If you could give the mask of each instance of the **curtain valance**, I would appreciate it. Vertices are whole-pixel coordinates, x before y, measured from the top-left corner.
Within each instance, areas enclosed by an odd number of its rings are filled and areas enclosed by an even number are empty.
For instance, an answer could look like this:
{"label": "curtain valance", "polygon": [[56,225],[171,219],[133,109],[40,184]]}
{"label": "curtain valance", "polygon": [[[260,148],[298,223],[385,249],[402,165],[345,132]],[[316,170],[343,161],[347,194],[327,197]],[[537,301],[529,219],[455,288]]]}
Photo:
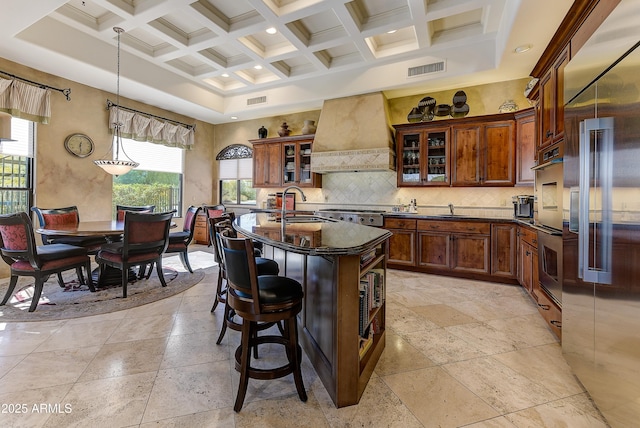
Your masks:
{"label": "curtain valance", "polygon": [[0,111],[8,113],[17,118],[20,118],[43,124],[48,124],[51,116],[50,96],[51,92],[50,88],[43,88],[29,84],[19,80],[13,79],[4,79],[0,78]]}
{"label": "curtain valance", "polygon": [[188,126],[152,115],[121,107],[108,102],[109,113],[109,128],[113,129],[116,122],[121,124],[120,132],[122,137],[140,141],[145,141],[172,147],[177,147],[189,150],[194,146],[194,140],[195,126]]}

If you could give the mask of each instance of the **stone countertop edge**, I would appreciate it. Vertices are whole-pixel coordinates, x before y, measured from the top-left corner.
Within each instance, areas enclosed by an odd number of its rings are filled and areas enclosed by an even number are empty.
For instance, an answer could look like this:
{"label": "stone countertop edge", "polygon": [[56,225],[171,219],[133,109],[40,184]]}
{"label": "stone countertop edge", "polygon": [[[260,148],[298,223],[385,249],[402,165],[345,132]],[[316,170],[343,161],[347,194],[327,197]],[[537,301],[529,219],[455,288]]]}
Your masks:
{"label": "stone countertop edge", "polygon": [[527,220],[510,218],[470,216],[462,215],[430,215],[415,213],[388,212],[382,215],[386,218],[396,218],[426,220],[439,220],[462,221],[484,221],[508,223],[516,222],[520,224],[533,225]]}

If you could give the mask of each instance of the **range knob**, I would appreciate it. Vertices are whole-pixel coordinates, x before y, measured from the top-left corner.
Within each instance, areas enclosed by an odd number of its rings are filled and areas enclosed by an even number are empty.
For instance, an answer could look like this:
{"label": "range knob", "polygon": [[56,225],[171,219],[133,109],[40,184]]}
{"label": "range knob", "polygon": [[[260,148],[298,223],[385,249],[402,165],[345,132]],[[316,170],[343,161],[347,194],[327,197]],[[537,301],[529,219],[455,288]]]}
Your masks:
{"label": "range knob", "polygon": [[339,220],[344,221],[344,217],[342,215],[341,217],[340,215]]}

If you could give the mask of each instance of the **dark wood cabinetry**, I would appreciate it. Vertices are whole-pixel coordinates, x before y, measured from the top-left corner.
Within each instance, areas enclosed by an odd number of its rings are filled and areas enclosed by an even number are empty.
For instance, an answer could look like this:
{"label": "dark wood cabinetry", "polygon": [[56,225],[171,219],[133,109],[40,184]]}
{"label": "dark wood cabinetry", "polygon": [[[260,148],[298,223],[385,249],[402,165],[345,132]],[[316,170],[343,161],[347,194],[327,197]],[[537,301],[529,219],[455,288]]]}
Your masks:
{"label": "dark wood cabinetry", "polygon": [[539,150],[547,147],[563,139],[564,135],[564,69],[569,60],[569,46],[567,45],[560,53],[558,57],[550,68],[540,79],[539,100],[540,98],[539,109],[540,125],[539,146]]}
{"label": "dark wood cabinetry", "polygon": [[310,172],[310,160],[314,134],[306,135],[250,140],[253,146],[253,187],[262,188],[285,187],[289,185],[296,185],[302,187],[321,187],[321,175]]}
{"label": "dark wood cabinetry", "polygon": [[200,244],[209,245],[210,241],[206,213],[202,212],[199,212],[195,222],[194,229],[194,238],[195,243]]}
{"label": "dark wood cabinetry", "polygon": [[520,284],[530,295],[537,303],[538,300],[539,287],[538,276],[538,261],[537,238],[537,232],[529,227],[523,226],[519,226],[517,239],[518,253],[518,280]]}
{"label": "dark wood cabinetry", "polygon": [[536,165],[536,130],[535,111],[532,107],[531,108],[515,113],[516,125],[516,185],[526,185],[533,186],[535,174],[531,168]]}
{"label": "dark wood cabinetry", "polygon": [[416,262],[415,252],[416,248],[416,219],[408,219],[386,218],[384,221],[384,228],[393,233],[388,242],[387,249],[388,253],[387,256],[388,262],[396,265],[415,266]]}
{"label": "dark wood cabinetry", "polygon": [[398,186],[513,186],[515,182],[516,137],[515,120],[513,113],[500,114],[438,121],[437,122],[396,125]]}
{"label": "dark wood cabinetry", "polygon": [[517,234],[518,226],[514,224],[502,223],[491,225],[491,275],[496,276],[503,276],[509,278],[515,278],[517,275]]}

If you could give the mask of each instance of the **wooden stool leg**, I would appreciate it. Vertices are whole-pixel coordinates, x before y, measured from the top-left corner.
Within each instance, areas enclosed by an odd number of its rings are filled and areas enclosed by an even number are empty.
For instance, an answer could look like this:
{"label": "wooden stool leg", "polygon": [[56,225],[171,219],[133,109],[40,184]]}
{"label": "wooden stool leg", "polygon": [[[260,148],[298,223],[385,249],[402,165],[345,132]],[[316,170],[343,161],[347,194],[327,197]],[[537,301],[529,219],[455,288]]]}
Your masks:
{"label": "wooden stool leg", "polygon": [[297,327],[297,321],[295,316],[286,321],[285,330],[287,333],[288,344],[287,345],[287,353],[289,357],[289,361],[293,368],[293,375],[297,391],[302,402],[306,402],[308,397],[305,390],[301,372],[301,363],[302,353],[301,348],[298,344]]}
{"label": "wooden stool leg", "polygon": [[248,386],[251,355],[250,349],[251,345],[250,340],[253,335],[252,329],[253,323],[243,319],[242,327],[241,344],[239,349],[241,354],[240,357],[240,379],[237,396],[234,407],[234,412],[238,412],[241,410],[246,395],[246,391]]}

